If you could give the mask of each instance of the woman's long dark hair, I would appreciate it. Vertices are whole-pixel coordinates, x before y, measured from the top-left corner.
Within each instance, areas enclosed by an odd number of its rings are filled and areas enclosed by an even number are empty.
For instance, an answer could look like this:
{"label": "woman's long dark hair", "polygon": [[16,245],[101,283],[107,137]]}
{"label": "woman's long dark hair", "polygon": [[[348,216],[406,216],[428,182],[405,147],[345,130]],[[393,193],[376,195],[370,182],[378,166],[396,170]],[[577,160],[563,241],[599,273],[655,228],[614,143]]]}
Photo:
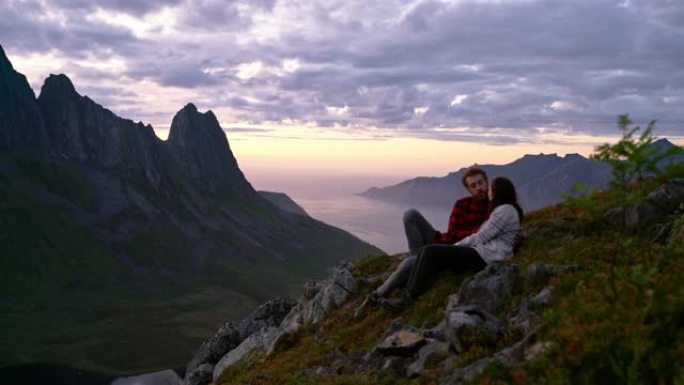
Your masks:
{"label": "woman's long dark hair", "polygon": [[517,201],[517,196],[515,188],[512,182],[508,178],[502,177],[496,177],[491,182],[491,186],[493,198],[490,204],[490,209],[492,210],[501,205],[506,204],[512,204],[518,213],[520,223],[523,219],[523,211]]}

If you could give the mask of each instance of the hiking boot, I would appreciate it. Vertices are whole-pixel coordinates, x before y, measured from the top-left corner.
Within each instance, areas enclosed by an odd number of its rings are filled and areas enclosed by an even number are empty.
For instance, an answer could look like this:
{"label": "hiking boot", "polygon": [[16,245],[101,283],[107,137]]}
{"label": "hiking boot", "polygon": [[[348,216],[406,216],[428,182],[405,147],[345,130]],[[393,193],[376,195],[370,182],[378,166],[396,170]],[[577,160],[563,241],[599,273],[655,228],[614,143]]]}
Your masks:
{"label": "hiking boot", "polygon": [[411,304],[413,300],[409,295],[405,294],[400,297],[396,298],[386,298],[382,297],[379,299],[379,303],[387,308],[400,311],[403,310]]}
{"label": "hiking boot", "polygon": [[379,303],[382,298],[376,291],[372,291],[359,306],[355,311],[353,316],[356,319],[360,318],[361,314],[365,307],[369,304],[375,304]]}

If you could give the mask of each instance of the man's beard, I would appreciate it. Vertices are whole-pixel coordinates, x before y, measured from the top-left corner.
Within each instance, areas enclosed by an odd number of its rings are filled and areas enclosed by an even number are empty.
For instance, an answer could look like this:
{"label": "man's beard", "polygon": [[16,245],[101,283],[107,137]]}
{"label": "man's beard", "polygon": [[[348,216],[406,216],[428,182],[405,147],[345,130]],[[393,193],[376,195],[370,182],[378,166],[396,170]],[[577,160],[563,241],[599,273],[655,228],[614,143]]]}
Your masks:
{"label": "man's beard", "polygon": [[474,196],[475,198],[476,199],[481,201],[488,200],[488,197],[487,192],[479,192]]}

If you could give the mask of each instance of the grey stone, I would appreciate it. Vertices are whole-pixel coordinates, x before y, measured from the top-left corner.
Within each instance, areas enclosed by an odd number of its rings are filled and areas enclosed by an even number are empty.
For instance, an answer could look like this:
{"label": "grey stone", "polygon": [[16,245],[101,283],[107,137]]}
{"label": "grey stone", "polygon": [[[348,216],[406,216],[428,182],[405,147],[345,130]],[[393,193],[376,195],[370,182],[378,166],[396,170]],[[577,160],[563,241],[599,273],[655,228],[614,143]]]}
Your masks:
{"label": "grey stone", "polygon": [[498,340],[503,333],[504,329],[504,325],[500,320],[478,305],[465,305],[449,310],[446,315],[446,330],[447,338],[451,346],[456,352],[461,353],[465,351],[462,341],[464,332],[480,330],[493,336],[493,338]]}
{"label": "grey stone", "polygon": [[214,368],[213,375],[213,381],[216,382],[225,371],[243,359],[247,355],[256,351],[264,351],[264,346],[274,337],[277,332],[277,327],[267,327],[251,334],[236,347],[223,356]]}
{"label": "grey stone", "polygon": [[524,357],[525,361],[530,361],[535,360],[543,355],[556,345],[552,342],[548,341],[546,342],[537,342],[527,347],[524,353]]}
{"label": "grey stone", "polygon": [[119,378],[113,381],[110,385],[181,385],[183,380],[172,370],[161,371],[128,377]]}
{"label": "grey stone", "polygon": [[522,276],[528,285],[534,286],[547,283],[548,279],[553,276],[557,276],[586,270],[587,269],[577,264],[560,265],[541,263],[531,263],[525,270]]}
{"label": "grey stone", "polygon": [[339,266],[333,269],[330,277],[320,283],[320,289],[313,298],[309,299],[303,296],[285,317],[279,327],[279,331],[273,341],[268,344],[267,349],[269,354],[272,352],[277,342],[282,336],[296,332],[303,325],[310,322],[314,324],[320,322],[331,309],[341,306],[347,301],[350,295],[356,291],[357,287],[356,280],[351,271],[353,265],[348,262],[342,262]]}
{"label": "grey stone", "polygon": [[418,352],[418,358],[410,364],[406,370],[406,376],[409,378],[414,378],[420,375],[420,373],[424,370],[425,366],[437,361],[441,358],[446,357],[449,353],[449,343],[438,341],[432,341],[421,348]]}
{"label": "grey stone", "polygon": [[553,297],[553,286],[548,286],[544,288],[531,299],[531,303],[537,306],[546,306],[552,301]]}
{"label": "grey stone", "polygon": [[250,314],[238,324],[228,322],[221,326],[212,338],[202,344],[198,351],[186,367],[185,380],[185,385],[202,385],[211,382],[212,375],[206,376],[208,365],[213,368],[212,373],[216,371],[215,365],[228,353],[237,347],[252,334],[262,329],[279,325],[289,311],[294,306],[291,302],[281,299],[275,299],[265,303]]}
{"label": "grey stone", "polygon": [[464,305],[477,305],[481,307],[489,313],[495,313],[503,302],[511,293],[513,280],[517,278],[518,274],[518,270],[517,266],[498,263],[494,263],[489,265],[483,270],[464,281],[457,294],[450,296],[446,311]]}
{"label": "grey stone", "polygon": [[541,324],[541,318],[535,313],[529,309],[530,305],[532,304],[531,300],[527,299],[522,302],[515,315],[508,320],[509,331],[514,332],[522,336],[530,334],[534,330]]}
{"label": "grey stone", "polygon": [[406,374],[406,370],[407,366],[410,361],[409,359],[405,357],[392,356],[384,359],[383,365],[381,366],[380,370],[384,372],[391,373],[399,377],[404,377]]}
{"label": "grey stone", "polygon": [[379,354],[386,356],[392,356],[411,357],[418,352],[421,347],[427,343],[427,341],[421,332],[409,329],[403,329],[393,333],[387,337],[374,348]]}
{"label": "grey stone", "polygon": [[[352,293],[356,290],[356,280],[351,271],[353,265],[348,262],[343,262],[333,269],[329,278],[319,283],[320,290],[310,299],[303,295],[294,306],[290,307],[288,312],[283,317],[281,322],[275,324],[271,318],[256,316],[253,322],[246,324],[243,330],[242,325],[238,327],[239,335],[243,335],[243,331],[251,331],[249,335],[235,347],[224,355],[214,369],[213,376],[214,381],[220,377],[224,371],[252,352],[261,351],[267,355],[273,352],[277,344],[284,336],[294,333],[307,323],[316,324],[321,321],[330,310],[344,304]],[[258,312],[256,314],[265,316],[270,313]],[[255,330],[260,325],[261,329]]]}
{"label": "grey stone", "polygon": [[316,281],[309,281],[304,284],[302,295],[303,298],[309,300],[309,299],[313,299],[316,295],[321,289],[321,283]]}
{"label": "grey stone", "polygon": [[658,187],[648,194],[644,200],[638,204],[625,207],[621,206],[612,208],[608,210],[603,214],[602,218],[604,222],[616,227],[623,227],[632,228],[636,226],[640,223],[653,220],[669,214],[684,201],[684,178],[675,178]]}
{"label": "grey stone", "polygon": [[469,381],[482,372],[485,367],[493,362],[498,361],[507,366],[513,366],[525,362],[525,353],[530,346],[535,342],[536,335],[532,333],[512,345],[501,350],[492,356],[481,359],[463,368],[456,369],[443,383],[443,385],[454,385]]}
{"label": "grey stone", "polygon": [[193,370],[186,374],[187,378],[184,379],[184,383],[190,385],[197,385],[211,383],[214,369],[213,365],[205,362],[200,364],[196,365]]}

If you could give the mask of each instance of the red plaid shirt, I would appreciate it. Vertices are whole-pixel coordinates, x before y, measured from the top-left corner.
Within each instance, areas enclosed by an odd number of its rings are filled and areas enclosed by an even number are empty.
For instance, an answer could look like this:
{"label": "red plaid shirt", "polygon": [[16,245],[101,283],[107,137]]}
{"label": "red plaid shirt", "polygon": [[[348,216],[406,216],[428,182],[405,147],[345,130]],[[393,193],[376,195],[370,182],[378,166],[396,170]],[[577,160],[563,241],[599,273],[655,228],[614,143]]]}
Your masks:
{"label": "red plaid shirt", "polygon": [[486,221],[489,215],[489,204],[488,200],[478,200],[471,197],[468,197],[457,200],[453,207],[449,220],[448,229],[447,233],[436,232],[432,243],[439,244],[452,244],[478,231],[481,224]]}

